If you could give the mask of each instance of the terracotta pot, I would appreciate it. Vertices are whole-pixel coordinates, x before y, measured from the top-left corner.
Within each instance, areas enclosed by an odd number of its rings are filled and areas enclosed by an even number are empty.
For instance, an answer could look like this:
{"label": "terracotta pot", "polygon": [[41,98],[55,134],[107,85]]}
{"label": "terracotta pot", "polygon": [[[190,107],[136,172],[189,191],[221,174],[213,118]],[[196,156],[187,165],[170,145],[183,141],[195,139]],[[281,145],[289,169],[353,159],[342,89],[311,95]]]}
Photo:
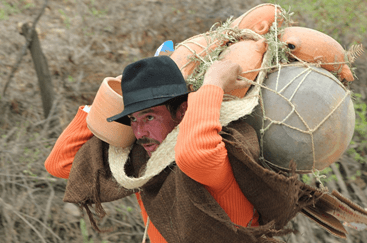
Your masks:
{"label": "terracotta pot", "polygon": [[170,57],[172,58],[180,69],[183,75],[184,79],[187,79],[189,75],[191,75],[195,69],[199,64],[199,61],[193,61],[192,58],[197,58],[194,53],[204,58],[207,54],[207,52],[203,50],[209,45],[208,52],[212,51],[219,46],[217,41],[211,41],[209,36],[207,38],[203,35],[198,35],[188,39],[181,43],[181,45],[174,51]]}
{"label": "terracotta pot", "polygon": [[121,85],[121,78],[113,78],[109,77],[104,79],[96,95],[94,100],[90,111],[87,117],[87,125],[94,135],[100,139],[111,145],[121,147],[123,148],[132,145],[135,140],[135,137],[132,130],[130,126],[128,126],[115,122],[107,122],[107,118],[117,114],[121,112],[124,108],[122,96]]}
{"label": "terracotta pot", "polygon": [[331,72],[337,73],[340,80],[346,79],[348,81],[353,81],[354,79],[353,75],[350,69],[347,64],[322,64],[322,63],[326,63],[345,62],[345,51],[341,45],[335,40],[331,37],[321,32],[312,29],[301,27],[289,27],[285,28],[283,33],[280,37],[281,41],[286,43],[291,50],[291,53],[300,59],[306,62],[313,63],[321,63],[321,65],[321,67]]}
{"label": "terracotta pot", "polygon": [[[233,62],[238,63],[241,67],[243,72],[258,69],[261,67],[263,56],[267,49],[267,45],[264,39],[258,41],[248,40],[241,41],[232,45],[225,50],[220,56],[220,60],[230,60]],[[240,97],[240,98],[244,97],[246,93],[250,86],[250,83],[247,88],[241,89],[235,89],[228,93],[229,94]],[[254,71],[252,72],[246,73],[239,76],[245,77],[250,80],[254,80],[260,71]]]}
{"label": "terracotta pot", "polygon": [[[237,27],[240,29],[250,29],[259,34],[263,35],[267,33],[275,20],[275,5],[271,4],[264,4],[253,8],[236,19],[234,21],[231,25],[231,27]],[[281,12],[278,6],[278,27],[280,27],[284,19],[281,18],[280,15]]]}

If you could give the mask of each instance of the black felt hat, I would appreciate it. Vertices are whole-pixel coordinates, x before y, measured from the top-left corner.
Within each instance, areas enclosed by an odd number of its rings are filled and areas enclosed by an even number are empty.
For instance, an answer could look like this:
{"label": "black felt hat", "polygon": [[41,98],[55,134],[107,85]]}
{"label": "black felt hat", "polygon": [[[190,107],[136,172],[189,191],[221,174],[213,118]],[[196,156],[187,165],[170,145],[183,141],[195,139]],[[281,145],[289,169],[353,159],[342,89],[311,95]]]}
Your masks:
{"label": "black felt hat", "polygon": [[122,75],[121,86],[123,96],[124,110],[120,113],[107,119],[108,123],[114,121],[127,125],[130,125],[130,119],[126,116],[138,111],[159,105],[171,99],[188,93],[186,84],[181,72],[175,62],[169,56],[158,56],[140,60],[127,66],[124,70]]}

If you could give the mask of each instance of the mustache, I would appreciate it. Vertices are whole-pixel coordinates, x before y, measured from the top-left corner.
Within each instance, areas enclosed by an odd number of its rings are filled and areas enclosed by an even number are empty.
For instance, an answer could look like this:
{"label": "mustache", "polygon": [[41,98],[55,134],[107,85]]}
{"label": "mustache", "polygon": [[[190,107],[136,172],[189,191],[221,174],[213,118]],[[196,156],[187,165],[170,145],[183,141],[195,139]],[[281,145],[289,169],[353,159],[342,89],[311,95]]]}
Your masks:
{"label": "mustache", "polygon": [[137,140],[137,144],[141,145],[146,144],[153,144],[151,143],[155,144],[160,145],[160,142],[156,140],[151,138],[144,137],[142,138]]}

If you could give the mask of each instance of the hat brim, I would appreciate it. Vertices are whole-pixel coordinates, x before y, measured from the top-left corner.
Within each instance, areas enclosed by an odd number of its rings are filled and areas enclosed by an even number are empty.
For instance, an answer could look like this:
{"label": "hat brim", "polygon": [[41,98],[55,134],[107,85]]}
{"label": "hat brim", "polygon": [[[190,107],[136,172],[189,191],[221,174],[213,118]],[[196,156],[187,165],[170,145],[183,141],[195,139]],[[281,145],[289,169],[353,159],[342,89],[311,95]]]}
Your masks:
{"label": "hat brim", "polygon": [[164,103],[169,100],[180,96],[183,95],[187,94],[189,92],[178,95],[177,95],[170,97],[159,98],[147,100],[131,104],[125,109],[120,113],[112,117],[108,118],[107,119],[108,122],[113,122],[113,121],[129,126],[131,125],[130,120],[131,119],[127,116],[133,113],[153,107],[157,106]]}

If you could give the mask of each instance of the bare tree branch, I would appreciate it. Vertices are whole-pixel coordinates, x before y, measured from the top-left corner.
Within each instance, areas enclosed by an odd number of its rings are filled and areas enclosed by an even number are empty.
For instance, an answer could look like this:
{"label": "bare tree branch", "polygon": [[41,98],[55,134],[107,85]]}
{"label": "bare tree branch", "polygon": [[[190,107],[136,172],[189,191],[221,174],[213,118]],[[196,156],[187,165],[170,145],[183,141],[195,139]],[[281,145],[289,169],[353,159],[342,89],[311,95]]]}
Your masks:
{"label": "bare tree branch", "polygon": [[34,20],[31,27],[28,31],[28,33],[23,33],[26,39],[26,42],[18,56],[16,62],[12,68],[12,70],[4,87],[3,92],[3,96],[5,96],[6,92],[7,89],[9,84],[20,64],[24,55],[26,54],[26,51],[32,40],[32,37],[35,30],[35,27],[40,18],[44,12],[44,11],[48,4],[48,0],[45,0],[43,5],[39,13]]}

